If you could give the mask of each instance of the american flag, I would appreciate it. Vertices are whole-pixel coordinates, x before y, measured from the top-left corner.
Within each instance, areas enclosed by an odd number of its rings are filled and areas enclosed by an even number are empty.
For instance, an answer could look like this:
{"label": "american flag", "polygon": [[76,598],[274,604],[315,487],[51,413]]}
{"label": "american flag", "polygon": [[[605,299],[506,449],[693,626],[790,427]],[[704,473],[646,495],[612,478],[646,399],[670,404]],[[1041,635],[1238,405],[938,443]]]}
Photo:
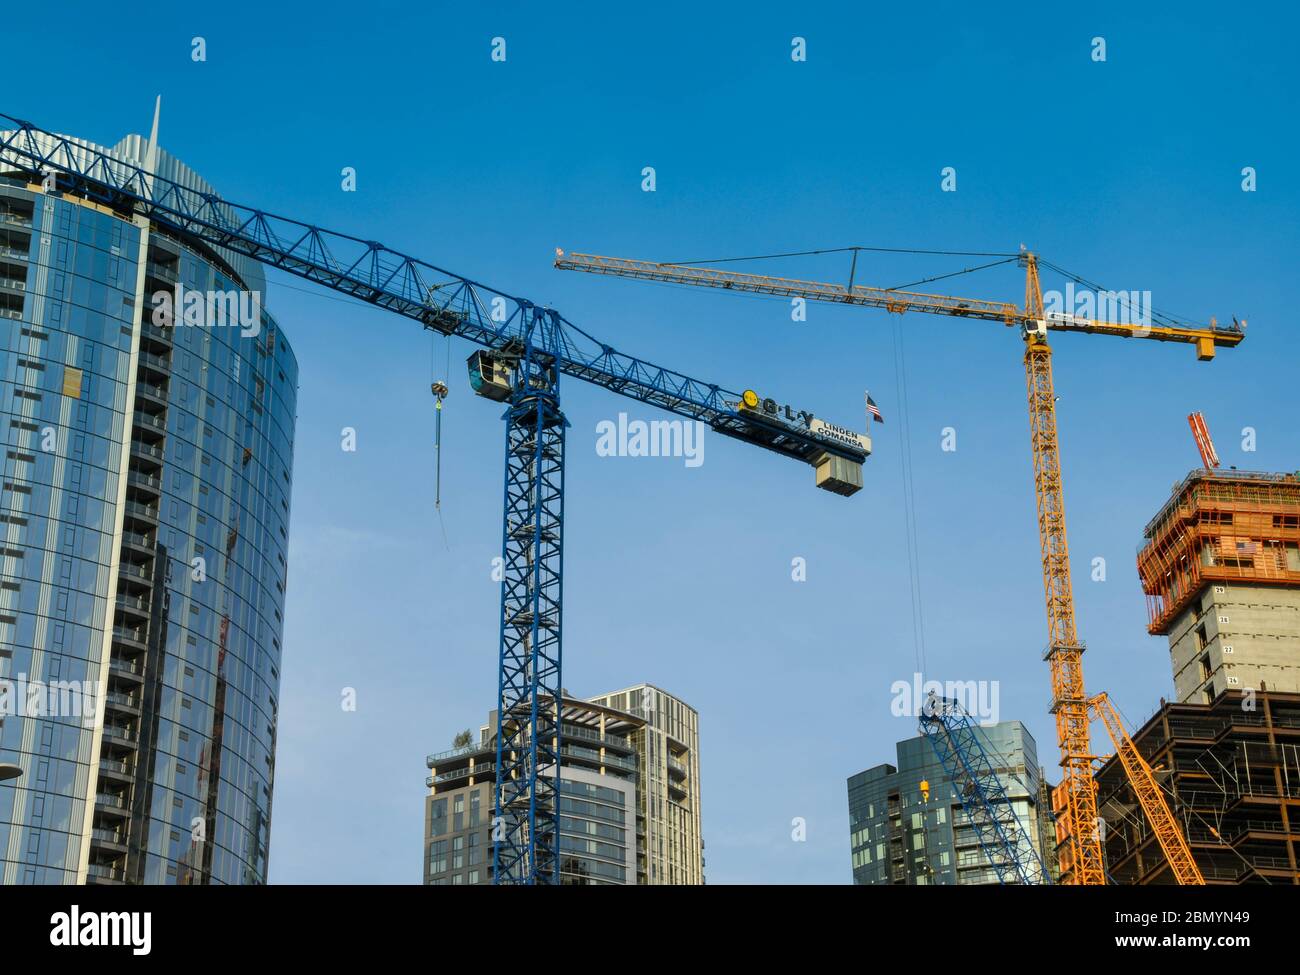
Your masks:
{"label": "american flag", "polygon": [[869,415],[877,422],[884,423],[883,416],[874,400],[867,393],[866,398],[866,408]]}

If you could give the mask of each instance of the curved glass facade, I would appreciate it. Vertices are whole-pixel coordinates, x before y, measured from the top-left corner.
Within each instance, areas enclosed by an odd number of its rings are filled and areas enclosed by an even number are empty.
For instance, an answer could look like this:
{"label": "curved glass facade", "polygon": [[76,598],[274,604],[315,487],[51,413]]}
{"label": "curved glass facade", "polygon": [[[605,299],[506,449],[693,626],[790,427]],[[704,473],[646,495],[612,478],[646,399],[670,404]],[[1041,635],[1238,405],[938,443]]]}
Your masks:
{"label": "curved glass facade", "polygon": [[[285,589],[297,367],[291,349],[261,301],[266,286],[259,266],[173,237],[137,217],[47,192],[0,173],[0,390],[6,451],[0,522],[0,761],[21,765],[23,776],[0,785],[0,883],[262,883],[266,878]],[[181,164],[160,152],[155,171],[209,192],[211,188]],[[134,136],[113,151],[139,165],[148,148]]]}

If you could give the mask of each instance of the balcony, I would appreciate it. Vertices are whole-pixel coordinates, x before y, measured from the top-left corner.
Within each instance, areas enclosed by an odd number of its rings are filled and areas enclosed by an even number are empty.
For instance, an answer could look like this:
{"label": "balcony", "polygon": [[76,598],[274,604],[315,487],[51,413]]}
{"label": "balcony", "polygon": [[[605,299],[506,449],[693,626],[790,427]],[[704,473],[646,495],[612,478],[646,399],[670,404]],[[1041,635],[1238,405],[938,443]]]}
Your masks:
{"label": "balcony", "polygon": [[151,533],[142,533],[126,529],[123,533],[123,542],[134,550],[151,556],[156,554],[156,537]]}
{"label": "balcony", "polygon": [[150,369],[163,375],[164,380],[171,374],[171,358],[142,351],[140,351],[138,361],[140,366]]}
{"label": "balcony", "polygon": [[426,759],[426,767],[432,768],[438,764],[455,758],[487,753],[495,753],[496,747],[494,742],[485,744],[474,744],[451,749],[438,753],[429,754]]}
{"label": "balcony", "polygon": [[148,619],[151,611],[151,601],[142,596],[118,595],[115,601],[116,607],[124,612],[137,618]]}
{"label": "balcony", "polygon": [[139,699],[118,691],[110,691],[105,694],[105,701],[108,708],[120,714],[124,713],[128,716],[139,716],[141,708]]}
{"label": "balcony", "polygon": [[588,741],[609,747],[631,752],[636,750],[634,745],[627,739],[609,735],[602,736],[598,731],[567,723],[561,730],[561,736],[564,741],[575,740]]}
{"label": "balcony", "polygon": [[124,760],[105,758],[101,758],[99,764],[101,774],[111,777],[120,782],[130,782],[133,777],[132,766]]}
{"label": "balcony", "polygon": [[127,848],[124,836],[117,830],[100,827],[92,828],[91,835],[92,844],[108,852],[125,853]]}
{"label": "balcony", "polygon": [[614,767],[630,768],[635,770],[636,762],[611,753],[602,758],[599,749],[569,744],[568,739],[562,739],[560,752],[564,763],[582,763],[593,766],[608,765]]}
{"label": "balcony", "polygon": [[137,381],[135,388],[137,397],[164,408],[168,405],[167,396],[167,390],[164,386],[141,381]]}
{"label": "balcony", "polygon": [[157,528],[159,517],[158,507],[147,505],[137,502],[129,500],[125,502],[125,510],[127,514],[140,518],[151,523],[153,527]]}
{"label": "balcony", "polygon": [[154,325],[146,321],[142,326],[141,335],[145,338],[159,343],[170,349],[173,345],[172,327],[167,327]]}
{"label": "balcony", "polygon": [[168,284],[175,284],[179,280],[178,267],[171,265],[165,265],[155,261],[151,260],[146,262],[146,273],[158,280]]}
{"label": "balcony", "polygon": [[147,443],[140,439],[132,438],[130,444],[132,457],[160,467],[164,461],[164,453],[160,446]]}
{"label": "balcony", "polygon": [[134,424],[145,432],[151,432],[156,431],[160,433],[166,433],[166,423],[164,418],[160,415],[137,412],[134,417]]}
{"label": "balcony", "polygon": [[102,730],[105,737],[114,739],[115,742],[134,746],[137,741],[137,732],[129,726],[105,722]]}
{"label": "balcony", "polygon": [[122,868],[114,865],[98,864],[93,863],[88,865],[88,880],[98,884],[121,884],[125,882],[125,874]]}
{"label": "balcony", "polygon": [[426,785],[430,787],[449,782],[468,778],[471,774],[475,776],[486,775],[495,772],[495,762],[476,763],[472,769],[468,766],[462,767],[426,777]]}
{"label": "balcony", "polygon": [[112,632],[114,640],[130,648],[146,652],[148,648],[147,639],[147,632],[145,627],[126,627],[114,625]]}
{"label": "balcony", "polygon": [[136,488],[146,493],[151,494],[157,497],[161,495],[161,478],[135,469],[129,469],[127,480],[128,486]]}
{"label": "balcony", "polygon": [[126,803],[123,796],[109,793],[100,792],[95,794],[95,806],[96,812],[125,818],[127,816]]}
{"label": "balcony", "polygon": [[110,661],[110,675],[114,676],[123,677],[135,683],[142,683],[143,667],[138,662],[126,660],[115,655]]}

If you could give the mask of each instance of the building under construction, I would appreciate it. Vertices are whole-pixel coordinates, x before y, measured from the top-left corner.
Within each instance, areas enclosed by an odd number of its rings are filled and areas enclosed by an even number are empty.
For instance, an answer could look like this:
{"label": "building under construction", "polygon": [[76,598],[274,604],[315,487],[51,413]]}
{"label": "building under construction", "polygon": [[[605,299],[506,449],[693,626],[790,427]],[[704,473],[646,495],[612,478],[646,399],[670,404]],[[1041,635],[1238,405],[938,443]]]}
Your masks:
{"label": "building under construction", "polygon": [[1145,538],[1138,555],[1138,570],[1148,601],[1150,634],[1168,635],[1176,696],[1180,702],[1213,703],[1225,690],[1266,687],[1275,691],[1300,692],[1300,475],[1256,473],[1202,469],[1189,473],[1145,530]]}
{"label": "building under construction", "polygon": [[[1165,703],[1132,738],[1141,756],[1152,767],[1207,884],[1300,883],[1297,859],[1300,825],[1300,475],[1222,471],[1198,413],[1191,420],[1207,467],[1190,472],[1147,526],[1137,562],[1149,609],[1149,633],[1168,636],[1176,703]],[[1107,868],[1112,882],[1126,884],[1172,883],[1175,879],[1160,842],[1143,815],[1121,763],[1112,756],[1097,773]]]}
{"label": "building under construction", "polygon": [[[1206,883],[1222,885],[1249,883],[1300,884],[1300,693],[1234,690],[1221,693],[1213,703],[1164,703],[1132,738],[1143,757],[1154,768]],[[1169,884],[1175,882],[1166,858],[1119,762],[1113,755],[1097,773],[1099,814],[1104,824],[1104,848],[1110,882],[1120,884]]]}

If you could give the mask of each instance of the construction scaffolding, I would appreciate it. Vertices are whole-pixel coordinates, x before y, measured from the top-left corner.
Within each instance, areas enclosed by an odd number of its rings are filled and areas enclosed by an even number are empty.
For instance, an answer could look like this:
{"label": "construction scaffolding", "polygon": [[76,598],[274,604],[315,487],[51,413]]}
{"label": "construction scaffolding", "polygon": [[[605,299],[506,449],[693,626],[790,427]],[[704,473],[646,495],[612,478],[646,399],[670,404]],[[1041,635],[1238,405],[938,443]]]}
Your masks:
{"label": "construction scaffolding", "polygon": [[[1187,841],[1206,885],[1259,884],[1300,884],[1300,693],[1231,690],[1220,695],[1212,704],[1164,703],[1132,738],[1139,755],[1148,764]],[[1119,756],[1111,756],[1097,772],[1098,802],[1107,866],[1111,881],[1118,884],[1171,884],[1177,882],[1159,838],[1146,816]]]}
{"label": "construction scaffolding", "polygon": [[1300,474],[1280,474],[1198,469],[1175,486],[1172,497],[1144,530],[1144,541],[1138,552],[1138,570],[1148,604],[1150,634],[1167,635],[1173,622],[1208,583],[1233,583],[1300,586]]}

